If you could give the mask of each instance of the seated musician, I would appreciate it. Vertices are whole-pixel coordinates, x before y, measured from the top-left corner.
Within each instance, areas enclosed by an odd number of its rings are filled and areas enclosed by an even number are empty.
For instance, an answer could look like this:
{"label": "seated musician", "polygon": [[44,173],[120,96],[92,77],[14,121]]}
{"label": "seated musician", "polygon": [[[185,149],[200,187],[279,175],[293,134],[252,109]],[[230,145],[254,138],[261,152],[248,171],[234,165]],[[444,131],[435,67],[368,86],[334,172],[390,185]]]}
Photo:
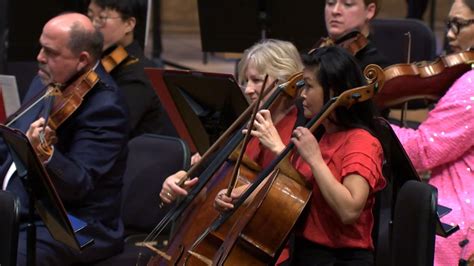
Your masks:
{"label": "seated musician", "polygon": [[[294,166],[313,187],[308,214],[297,227],[292,261],[292,265],[374,265],[373,251],[374,247],[371,234],[374,223],[372,212],[375,200],[375,193],[383,188],[386,182],[382,174],[383,151],[381,144],[377,138],[374,125],[374,106],[370,100],[352,105],[349,109],[339,106],[322,124],[324,130],[319,140],[306,127],[297,127],[293,132],[292,141],[298,149],[291,160]],[[303,74],[305,85],[301,93],[305,117],[310,118],[320,112],[322,107],[331,97],[336,96],[349,89],[364,85],[365,80],[355,60],[344,49],[337,47],[323,47],[303,57],[305,67]],[[216,210],[223,211],[233,208],[233,202],[239,198],[241,190],[233,190],[231,197],[227,197],[225,188],[217,194],[215,201]]]}
{"label": "seated musician", "polygon": [[343,0],[326,0],[325,9],[325,21],[328,34],[331,39],[336,41],[352,31],[358,31],[364,35],[369,40],[366,46],[354,55],[363,70],[368,64],[376,64],[382,67],[386,67],[389,64],[387,60],[377,49],[373,42],[370,41],[370,21],[376,16],[379,9],[379,0],[355,0],[351,1]]}
{"label": "seated musician", "polygon": [[[447,238],[437,236],[435,248],[435,265],[457,265],[459,259],[466,259],[470,256],[474,263],[474,207],[472,201],[474,194],[473,170],[474,162],[474,114],[472,109],[474,84],[474,71],[470,70],[455,82],[429,113],[427,118],[416,130],[405,128],[393,127],[415,168],[421,172],[431,171],[429,183],[438,189],[438,200],[439,204],[451,207],[453,211],[443,218],[443,223],[459,224],[460,230]],[[451,50],[456,53],[467,51],[474,47],[474,23],[474,0],[457,0],[453,2],[448,17],[448,26],[447,37]],[[467,245],[459,245],[462,241],[468,239]]]}
{"label": "seated musician", "polygon": [[[92,69],[102,78],[90,90],[77,110],[55,130],[47,126],[43,132],[45,119],[39,116],[46,105],[45,99],[14,122],[11,126],[24,132],[27,136],[47,171],[64,205],[67,212],[86,222],[88,226],[79,233],[82,237],[94,239],[94,244],[80,252],[69,247],[53,238],[42,220],[36,220],[36,265],[68,265],[80,263],[88,264],[92,262],[118,253],[122,248],[123,225],[120,219],[120,205],[122,178],[126,153],[125,147],[128,131],[128,111],[122,95],[113,81],[104,70],[99,61],[104,39],[85,15],[74,13],[68,13],[53,18],[46,23],[39,40],[41,49],[37,57],[39,65],[38,75],[33,81],[25,97],[25,102],[44,93],[45,85],[52,83],[66,83],[76,79]],[[19,197],[21,204],[21,220],[26,221],[28,206],[28,196],[2,139],[1,141],[2,157],[1,168],[3,189],[11,191]],[[26,265],[27,252],[25,224],[21,224],[19,236],[18,255],[18,265]],[[40,136],[45,133],[45,141],[41,141]]]}
{"label": "seated musician", "polygon": [[[254,45],[245,51],[243,57],[238,66],[239,72],[239,83],[243,85],[245,94],[250,102],[256,101],[262,90],[265,74],[268,74],[268,78],[267,85],[276,79],[280,83],[287,81],[290,76],[301,71],[302,67],[300,56],[294,45],[286,41],[274,40],[270,39]],[[276,153],[275,151],[286,145],[290,141],[291,132],[294,127],[297,120],[297,111],[294,105],[294,99],[284,96],[270,116],[269,110],[262,110],[257,114],[255,125],[259,130],[252,133],[256,138],[252,139],[247,148],[246,155],[263,167],[268,164],[272,160]],[[160,197],[164,203],[171,203],[178,196],[186,196],[189,188],[197,183],[197,177],[185,182],[185,188],[180,187],[175,183],[187,174],[183,171],[179,171],[165,180],[163,187],[160,193]]]}
{"label": "seated musician", "polygon": [[[146,133],[152,133],[170,135],[174,135],[174,129],[165,112],[162,108],[160,101],[157,95],[144,71],[144,65],[151,66],[149,60],[144,57],[142,48],[134,38],[134,30],[136,26],[145,26],[136,24],[140,21],[138,12],[140,8],[139,1],[127,0],[92,0],[89,5],[87,14],[93,23],[104,36],[104,44],[103,61],[119,52],[119,49],[123,47],[129,55],[111,69],[110,74],[124,94],[130,111],[131,133],[130,138]],[[107,63],[103,65],[107,68]]]}

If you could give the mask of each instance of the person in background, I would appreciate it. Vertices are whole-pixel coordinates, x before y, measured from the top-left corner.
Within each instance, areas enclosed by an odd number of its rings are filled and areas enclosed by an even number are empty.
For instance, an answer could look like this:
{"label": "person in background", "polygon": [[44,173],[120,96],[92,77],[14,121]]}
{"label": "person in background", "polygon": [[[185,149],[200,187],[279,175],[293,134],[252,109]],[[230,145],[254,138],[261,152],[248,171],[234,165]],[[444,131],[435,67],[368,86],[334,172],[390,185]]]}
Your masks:
{"label": "person in background", "polygon": [[[429,183],[438,189],[438,203],[445,206],[452,208],[451,212],[443,218],[443,222],[450,224],[459,224],[460,230],[447,238],[437,236],[435,250],[435,265],[457,265],[459,259],[466,259],[474,254],[474,209],[473,205],[474,193],[473,171],[474,163],[474,115],[472,107],[474,102],[474,70],[469,70],[452,85],[429,113],[427,119],[421,123],[417,129],[401,128],[397,126],[392,126],[416,169],[421,172],[430,171]],[[450,47],[454,52],[463,52],[474,46],[474,0],[454,0],[448,15],[448,29],[447,36]],[[464,240],[468,240],[467,244],[462,247],[458,244]]]}
{"label": "person in background", "polygon": [[146,133],[150,133],[176,136],[175,130],[171,123],[167,114],[162,108],[160,101],[157,95],[144,71],[144,65],[152,65],[151,61],[145,58],[142,49],[134,38],[134,31],[138,24],[139,18],[143,11],[143,6],[140,0],[92,0],[88,7],[87,15],[104,36],[103,60],[115,53],[123,46],[129,55],[109,72],[118,85],[123,90],[130,112],[130,119],[132,131],[130,138]]}
{"label": "person in background", "polygon": [[369,64],[377,64],[383,68],[389,65],[387,60],[377,49],[375,45],[371,40],[370,35],[370,21],[374,19],[379,9],[379,0],[326,0],[325,11],[325,22],[328,35],[331,39],[336,40],[353,31],[358,31],[364,35],[368,40],[368,44],[354,55],[362,70]]}

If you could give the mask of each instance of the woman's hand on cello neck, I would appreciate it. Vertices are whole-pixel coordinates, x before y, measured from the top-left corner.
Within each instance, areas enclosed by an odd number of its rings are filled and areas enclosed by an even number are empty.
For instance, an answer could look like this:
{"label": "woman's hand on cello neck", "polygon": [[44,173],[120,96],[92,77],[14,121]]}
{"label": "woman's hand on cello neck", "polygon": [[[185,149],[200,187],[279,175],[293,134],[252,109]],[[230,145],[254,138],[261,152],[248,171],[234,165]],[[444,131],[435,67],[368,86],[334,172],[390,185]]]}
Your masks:
{"label": "woman's hand on cello neck", "polygon": [[[253,129],[250,133],[253,137],[257,137],[262,145],[263,145],[275,154],[279,154],[285,147],[277,130],[273,122],[271,114],[269,110],[260,110],[257,114],[254,122]],[[242,131],[243,135],[247,133],[247,128]]]}
{"label": "woman's hand on cello neck", "polygon": [[227,196],[227,189],[221,189],[216,196],[214,203],[214,208],[220,212],[224,212],[234,208],[233,202],[234,204],[251,184],[246,184],[238,187],[232,190],[231,197]]}
{"label": "woman's hand on cello neck", "polygon": [[166,178],[163,184],[162,189],[160,193],[160,197],[163,202],[167,204],[174,202],[178,196],[183,196],[183,197],[188,195],[188,190],[192,188],[198,181],[197,176],[190,180],[186,180],[184,183],[184,187],[180,187],[177,183],[184,177],[185,177],[187,173],[185,171],[181,170],[170,176]]}

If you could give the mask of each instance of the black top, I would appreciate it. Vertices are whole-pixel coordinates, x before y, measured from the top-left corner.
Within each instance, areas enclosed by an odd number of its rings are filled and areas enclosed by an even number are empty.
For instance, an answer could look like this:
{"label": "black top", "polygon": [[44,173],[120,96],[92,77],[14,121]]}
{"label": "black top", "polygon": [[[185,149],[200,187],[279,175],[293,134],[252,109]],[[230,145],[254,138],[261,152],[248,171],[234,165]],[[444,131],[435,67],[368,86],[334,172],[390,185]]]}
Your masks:
{"label": "black top", "polygon": [[[127,58],[112,70],[110,74],[124,94],[130,114],[130,123],[131,129],[130,138],[146,133],[151,133],[160,134],[162,130],[162,124],[160,120],[162,109],[159,99],[144,71],[144,67],[141,61],[129,54]],[[110,53],[114,48],[105,51],[104,56]]]}
{"label": "black top", "polygon": [[138,58],[144,67],[157,67],[157,65],[152,61],[146,57],[145,56],[142,48],[138,42],[139,41],[134,40],[131,44],[126,47],[125,48],[128,54],[136,58]]}
{"label": "black top", "polygon": [[355,55],[356,60],[357,59],[360,66],[363,71],[367,65],[372,64],[376,64],[383,68],[384,68],[390,65],[390,64],[387,58],[378,51],[374,44],[371,40],[369,35],[368,40],[368,44]]}

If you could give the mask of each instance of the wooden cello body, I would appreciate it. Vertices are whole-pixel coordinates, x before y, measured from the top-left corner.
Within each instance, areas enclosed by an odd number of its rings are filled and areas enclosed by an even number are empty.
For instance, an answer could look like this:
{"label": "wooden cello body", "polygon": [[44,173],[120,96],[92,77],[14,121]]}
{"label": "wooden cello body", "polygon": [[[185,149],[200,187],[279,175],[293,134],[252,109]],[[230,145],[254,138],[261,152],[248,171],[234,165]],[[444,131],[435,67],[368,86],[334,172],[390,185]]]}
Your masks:
{"label": "wooden cello body", "polygon": [[[288,237],[311,195],[311,189],[307,187],[303,178],[296,174],[285,175],[284,172],[291,172],[293,168],[288,168],[290,155],[294,146],[291,142],[265,171],[261,172],[252,185],[234,205],[238,209],[240,201],[249,199],[248,195],[252,192],[253,201],[251,206],[246,206],[247,210],[235,225],[212,260],[207,261],[206,265],[267,265],[275,262]],[[339,96],[332,99],[324,106],[321,112],[310,120],[306,125],[313,133],[326,117],[338,106],[344,106],[348,108],[355,103],[367,100],[373,97],[374,93],[383,86],[383,73],[379,66],[370,65],[365,69],[365,74],[370,84],[344,92]],[[212,225],[218,227],[224,219]],[[252,191],[256,186],[263,187],[258,190]]]}
{"label": "wooden cello body", "polygon": [[213,259],[213,264],[218,265],[268,265],[274,263],[287,241],[289,236],[309,201],[312,193],[310,188],[296,179],[292,175],[288,175],[279,169],[277,169],[262,183],[262,187],[254,192],[250,198],[252,201],[250,205],[245,207],[246,211],[241,215],[228,234]]}
{"label": "wooden cello body", "polygon": [[[172,237],[167,249],[163,254],[156,256],[150,261],[149,265],[183,265],[190,259],[188,250],[189,251],[194,249],[194,244],[199,236],[219,214],[213,207],[214,199],[218,191],[225,188],[229,182],[231,172],[233,168],[233,159],[230,155],[214,174],[207,180],[202,188],[185,207],[185,210],[181,213],[177,228]],[[302,74],[298,73],[291,78],[287,83],[281,84],[268,100],[268,102],[278,102],[280,96],[287,97],[294,97],[296,94],[296,82],[299,81]],[[251,174],[252,171],[258,171],[259,167],[247,160],[247,164],[241,165],[239,169],[242,180],[251,180],[255,174]],[[203,252],[213,257],[213,247],[211,244],[209,247],[205,247]],[[215,158],[215,161],[219,161],[219,158]],[[227,146],[221,150],[227,149]],[[215,249],[219,248],[218,244]]]}

